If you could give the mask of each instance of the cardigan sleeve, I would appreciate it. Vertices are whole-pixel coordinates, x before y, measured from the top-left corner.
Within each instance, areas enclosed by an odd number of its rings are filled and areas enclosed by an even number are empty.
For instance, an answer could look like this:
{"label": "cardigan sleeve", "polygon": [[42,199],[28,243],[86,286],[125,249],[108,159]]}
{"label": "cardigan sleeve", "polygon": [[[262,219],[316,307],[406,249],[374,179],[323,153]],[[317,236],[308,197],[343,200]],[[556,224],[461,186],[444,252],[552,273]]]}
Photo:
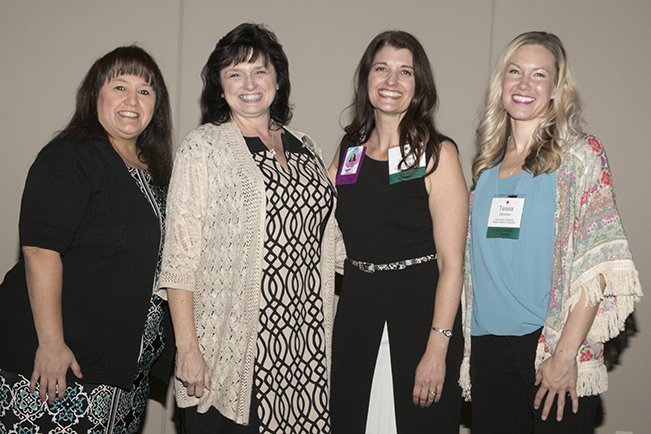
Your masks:
{"label": "cardigan sleeve", "polygon": [[83,219],[91,196],[91,183],[87,176],[87,170],[74,144],[64,140],[55,140],[43,148],[30,168],[22,198],[19,224],[20,242],[21,246],[34,246],[56,251],[64,255],[75,237],[75,232]]}
{"label": "cardigan sleeve", "polygon": [[[576,305],[582,293],[586,293],[586,302],[591,305],[599,305],[596,317],[587,337],[588,342],[604,342],[616,336],[624,327],[626,318],[632,313],[634,303],[640,300],[642,293],[637,270],[634,265],[628,243],[615,202],[609,165],[602,145],[596,137],[589,135],[578,151],[579,159],[583,164],[582,176],[579,181],[578,197],[575,198],[576,218],[574,225],[574,259],[572,265],[572,282],[569,296],[570,310]],[[606,284],[602,290],[601,275]]]}
{"label": "cardigan sleeve", "polygon": [[[168,193],[167,203],[166,234],[160,276],[158,285],[160,289],[169,288],[181,289],[193,291],[195,287],[196,272],[199,266],[202,248],[202,235],[207,206],[208,184],[206,153],[210,144],[201,129],[195,129],[186,136],[176,156]],[[166,291],[159,291],[160,295],[166,299]]]}

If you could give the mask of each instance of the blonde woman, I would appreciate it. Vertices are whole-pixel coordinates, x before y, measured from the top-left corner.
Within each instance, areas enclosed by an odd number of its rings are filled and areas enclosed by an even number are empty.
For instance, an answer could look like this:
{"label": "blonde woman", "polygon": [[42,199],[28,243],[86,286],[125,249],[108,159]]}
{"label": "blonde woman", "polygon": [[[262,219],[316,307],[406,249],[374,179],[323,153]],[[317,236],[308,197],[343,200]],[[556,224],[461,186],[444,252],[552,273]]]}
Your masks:
{"label": "blonde woman", "polygon": [[584,133],[581,126],[581,111],[575,84],[562,43],[555,35],[544,32],[527,32],[513,39],[502,55],[491,80],[478,130],[479,153],[473,164],[473,190],[464,289],[464,329],[466,348],[460,381],[468,399],[472,382],[473,433],[592,433],[598,396],[607,389],[607,375],[603,360],[603,343],[617,335],[642,294],[637,274],[614,201],[609,167],[602,145],[596,137]]}

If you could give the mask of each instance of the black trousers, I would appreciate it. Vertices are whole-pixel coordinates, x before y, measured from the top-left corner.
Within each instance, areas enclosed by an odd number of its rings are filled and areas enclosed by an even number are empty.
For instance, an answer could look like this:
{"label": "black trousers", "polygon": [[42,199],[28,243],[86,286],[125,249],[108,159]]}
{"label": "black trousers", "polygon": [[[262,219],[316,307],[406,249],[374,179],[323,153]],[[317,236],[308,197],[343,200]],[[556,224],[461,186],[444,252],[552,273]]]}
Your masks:
{"label": "black trousers", "polygon": [[556,400],[546,421],[541,420],[542,407],[536,411],[532,405],[539,386],[534,386],[535,380],[534,362],[537,343],[541,329],[524,336],[472,336],[471,367],[472,397],[472,434],[594,434],[596,412],[599,401],[599,396],[583,397],[579,398],[579,410],[577,414],[572,413],[571,399],[566,399],[563,419],[560,423],[556,419]]}
{"label": "black trousers", "polygon": [[460,314],[456,319],[446,359],[446,375],[442,396],[439,402],[428,408],[417,407],[411,402],[416,368],[426,347],[430,332],[435,296],[435,285],[438,271],[434,262],[409,267],[405,270],[371,274],[362,272],[346,264],[344,287],[338,305],[333,334],[333,355],[331,377],[331,396],[330,403],[332,430],[333,434],[365,434],[366,428],[369,398],[378,351],[385,321],[388,325],[395,411],[398,434],[450,434],[459,432],[461,393],[458,382],[463,346]]}

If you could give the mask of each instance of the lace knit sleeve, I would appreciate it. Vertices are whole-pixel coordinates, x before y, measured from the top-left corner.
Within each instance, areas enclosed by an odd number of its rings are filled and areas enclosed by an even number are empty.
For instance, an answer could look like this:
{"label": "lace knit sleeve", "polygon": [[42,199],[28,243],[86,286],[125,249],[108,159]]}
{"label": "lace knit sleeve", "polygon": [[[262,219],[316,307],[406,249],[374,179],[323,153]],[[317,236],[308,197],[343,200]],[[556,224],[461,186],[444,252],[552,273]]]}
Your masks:
{"label": "lace knit sleeve", "polygon": [[[202,248],[202,228],[206,209],[208,190],[208,185],[206,161],[207,150],[209,143],[201,129],[195,129],[186,136],[176,156],[167,201],[167,226],[159,284],[159,289],[170,288],[181,289],[193,291],[195,287],[195,277],[199,262]],[[165,297],[164,291],[159,291],[160,295]]]}

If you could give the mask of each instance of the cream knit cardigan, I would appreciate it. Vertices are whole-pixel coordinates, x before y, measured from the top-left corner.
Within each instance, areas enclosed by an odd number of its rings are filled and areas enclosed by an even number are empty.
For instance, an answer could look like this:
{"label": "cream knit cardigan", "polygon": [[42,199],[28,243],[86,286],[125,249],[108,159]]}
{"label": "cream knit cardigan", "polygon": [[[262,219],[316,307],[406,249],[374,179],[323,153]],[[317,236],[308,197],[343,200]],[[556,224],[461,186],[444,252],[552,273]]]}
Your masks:
{"label": "cream knit cardigan", "polygon": [[[201,398],[188,396],[186,388],[176,379],[175,384],[177,404],[181,407],[198,406],[198,413],[207,412],[212,405],[226,417],[240,424],[248,424],[260,304],[266,210],[265,188],[262,176],[237,126],[232,121],[220,125],[206,124],[195,129],[186,136],[176,156],[167,200],[167,229],[159,285],[161,295],[166,298],[165,287],[193,291],[194,317],[199,344],[210,371],[212,386]],[[327,358],[329,371],[331,356],[331,336],[334,308],[334,277],[335,227],[333,211],[327,224],[322,243],[320,271]],[[301,141],[304,133],[286,129]]]}

